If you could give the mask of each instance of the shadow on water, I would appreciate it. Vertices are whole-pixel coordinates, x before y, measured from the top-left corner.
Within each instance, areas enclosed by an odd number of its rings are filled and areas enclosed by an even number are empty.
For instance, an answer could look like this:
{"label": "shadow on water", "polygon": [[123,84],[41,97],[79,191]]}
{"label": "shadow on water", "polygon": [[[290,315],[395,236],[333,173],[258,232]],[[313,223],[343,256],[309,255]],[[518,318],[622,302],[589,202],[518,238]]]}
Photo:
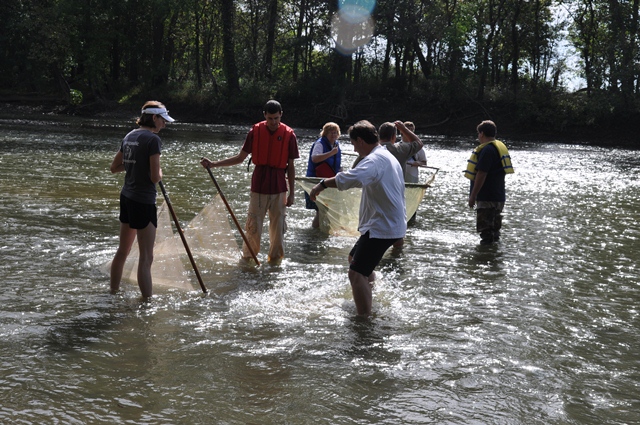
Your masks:
{"label": "shadow on water", "polygon": [[118,310],[116,306],[108,305],[110,306],[96,306],[81,313],[73,318],[65,319],[52,323],[47,331],[45,339],[46,343],[48,349],[54,352],[66,352],[80,349],[86,346],[104,339],[106,333],[116,329],[126,315],[124,312]]}
{"label": "shadow on water", "polygon": [[502,276],[505,271],[504,256],[505,255],[503,247],[499,244],[485,245],[477,245],[461,252],[458,258],[458,263],[461,269],[469,272],[480,271],[484,273],[490,273]]}
{"label": "shadow on water", "polygon": [[471,261],[479,265],[483,265],[488,268],[488,270],[496,272],[503,270],[504,264],[504,253],[501,246],[499,244],[483,245],[478,244],[475,249],[471,251],[470,258]]}
{"label": "shadow on water", "polygon": [[345,352],[346,356],[357,358],[367,362],[371,362],[379,364],[394,364],[401,360],[401,354],[390,350],[386,343],[387,338],[392,334],[392,330],[384,328],[379,321],[372,317],[354,316],[347,323],[348,332],[351,336],[346,345]]}
{"label": "shadow on water", "polygon": [[303,252],[315,253],[319,248],[323,247],[325,242],[331,239],[330,235],[321,231],[317,228],[307,227],[296,230],[296,249]]}

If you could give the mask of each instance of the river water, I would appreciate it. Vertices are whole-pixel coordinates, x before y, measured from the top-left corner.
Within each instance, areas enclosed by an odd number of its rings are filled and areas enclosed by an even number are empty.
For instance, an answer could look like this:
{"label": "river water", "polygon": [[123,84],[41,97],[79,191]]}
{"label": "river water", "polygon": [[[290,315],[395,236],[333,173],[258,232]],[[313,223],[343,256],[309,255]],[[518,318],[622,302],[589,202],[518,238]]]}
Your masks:
{"label": "river water", "polygon": [[[137,286],[125,283],[119,295],[108,295],[108,277],[99,270],[116,250],[118,195],[123,176],[109,174],[108,165],[130,124],[105,120],[59,119],[47,116],[36,120],[0,119],[0,363],[0,423],[27,424],[640,424],[639,227],[640,193],[638,152],[629,149],[508,140],[517,174],[507,177],[508,195],[501,246],[479,247],[473,212],[465,205],[468,185],[461,172],[475,143],[472,138],[424,137],[429,164],[440,169],[433,187],[428,190],[401,253],[387,254],[380,266],[380,279],[374,291],[374,315],[368,320],[357,319],[348,282],[346,258],[355,238],[324,235],[310,228],[312,216],[298,187],[296,204],[288,211],[287,257],[280,266],[264,265],[256,270],[235,265],[200,270],[210,294],[203,296],[195,279],[192,292],[157,287],[151,303],[140,303]],[[215,194],[213,183],[197,162],[203,154],[215,159],[238,153],[247,128],[177,123],[162,132],[164,181],[179,219],[187,223]],[[245,222],[249,180],[246,165],[216,170],[217,179],[241,222]],[[298,130],[302,157],[296,167],[304,172],[308,150],[318,130]]]}

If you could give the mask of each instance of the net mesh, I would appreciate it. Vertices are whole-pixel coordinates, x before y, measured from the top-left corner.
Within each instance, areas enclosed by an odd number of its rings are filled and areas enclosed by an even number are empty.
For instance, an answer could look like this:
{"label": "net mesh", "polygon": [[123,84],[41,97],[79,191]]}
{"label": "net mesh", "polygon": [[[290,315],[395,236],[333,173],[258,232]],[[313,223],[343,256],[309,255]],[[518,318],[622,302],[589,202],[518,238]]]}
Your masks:
{"label": "net mesh", "polygon": [[[320,230],[331,235],[359,235],[358,228],[358,224],[359,210],[362,192],[360,188],[353,188],[344,191],[336,190],[324,190],[317,196],[316,203],[319,213],[319,220]],[[427,188],[430,187],[431,179],[428,183],[424,184],[405,183],[405,198],[407,219],[412,217],[423,198]],[[296,182],[305,192],[310,193],[312,189],[320,180],[319,178],[309,177],[296,177]]]}
{"label": "net mesh", "polygon": [[[240,259],[241,255],[238,242],[233,235],[226,208],[219,195],[216,195],[195,217],[188,225],[183,228],[183,233],[199,271],[216,268],[216,264],[236,262]],[[173,230],[171,217],[166,203],[162,203],[158,211],[158,224],[154,249],[154,259],[151,270],[153,285],[189,290],[198,287],[198,281],[181,238],[179,234]],[[139,255],[137,243],[135,240],[123,269],[123,280],[133,283],[137,283],[137,271]],[[111,260],[101,268],[106,274],[110,272]]]}
{"label": "net mesh", "polygon": [[240,245],[238,239],[233,235],[238,232],[236,227],[231,225],[228,211],[225,206],[220,195],[216,195],[210,203],[204,207],[201,211],[188,225],[184,230],[184,234],[194,255],[205,262],[210,266],[214,265],[219,262],[231,262],[238,261],[241,257]]}

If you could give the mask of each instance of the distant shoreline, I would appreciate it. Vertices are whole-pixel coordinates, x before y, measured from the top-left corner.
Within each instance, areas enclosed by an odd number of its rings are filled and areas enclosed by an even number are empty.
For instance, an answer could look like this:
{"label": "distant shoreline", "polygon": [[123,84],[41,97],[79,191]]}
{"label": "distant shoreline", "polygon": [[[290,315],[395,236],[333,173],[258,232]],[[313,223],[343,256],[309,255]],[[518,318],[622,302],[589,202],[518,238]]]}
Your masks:
{"label": "distant shoreline", "polygon": [[[442,119],[442,114],[438,117],[434,111],[407,108],[400,105],[380,111],[372,108],[359,110],[351,120],[334,120],[346,131],[349,125],[361,119],[370,119],[376,126],[387,120],[401,119],[414,121],[419,134],[430,136],[461,137],[474,137],[476,125],[484,119],[493,119],[498,127],[498,138],[528,141],[535,141],[612,146],[620,146],[628,148],[640,147],[635,123],[629,122],[629,126],[596,131],[592,129],[574,128],[561,132],[524,130],[511,125],[509,116],[499,112],[487,114],[487,108],[471,110],[466,116]],[[31,119],[36,120],[42,117],[60,117],[69,116],[94,119],[105,118],[115,121],[121,120],[125,127],[138,116],[139,106],[114,102],[95,102],[74,107],[65,105],[57,99],[48,97],[28,96],[0,96],[0,118]],[[203,124],[217,124],[235,126],[248,126],[262,119],[260,111],[253,108],[237,109],[213,114],[211,110],[198,105],[184,104],[166,101],[173,116],[183,122]],[[314,108],[304,108],[283,104],[284,109],[283,122],[295,128],[320,129],[325,122],[333,120],[331,116],[312,113]]]}

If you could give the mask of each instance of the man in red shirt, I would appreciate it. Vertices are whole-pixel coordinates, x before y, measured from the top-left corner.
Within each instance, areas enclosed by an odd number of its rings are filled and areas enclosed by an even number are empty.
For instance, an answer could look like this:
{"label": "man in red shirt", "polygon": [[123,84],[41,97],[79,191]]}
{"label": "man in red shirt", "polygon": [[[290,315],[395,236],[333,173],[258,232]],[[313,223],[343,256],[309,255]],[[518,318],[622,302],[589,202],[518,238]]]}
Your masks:
{"label": "man in red shirt", "polygon": [[[245,232],[252,250],[257,255],[260,249],[260,243],[265,215],[269,212],[269,226],[270,244],[268,262],[279,262],[284,256],[285,209],[294,203],[294,193],[295,173],[294,160],[299,158],[297,139],[293,130],[281,121],[283,112],[280,103],[271,99],[265,105],[263,112],[265,120],[254,125],[247,135],[242,148],[237,155],[218,161],[211,161],[204,157],[200,163],[206,168],[236,165],[242,163],[249,154],[255,166],[251,181],[251,192]],[[243,258],[247,260],[253,258],[245,242],[243,246]]]}

